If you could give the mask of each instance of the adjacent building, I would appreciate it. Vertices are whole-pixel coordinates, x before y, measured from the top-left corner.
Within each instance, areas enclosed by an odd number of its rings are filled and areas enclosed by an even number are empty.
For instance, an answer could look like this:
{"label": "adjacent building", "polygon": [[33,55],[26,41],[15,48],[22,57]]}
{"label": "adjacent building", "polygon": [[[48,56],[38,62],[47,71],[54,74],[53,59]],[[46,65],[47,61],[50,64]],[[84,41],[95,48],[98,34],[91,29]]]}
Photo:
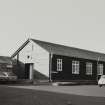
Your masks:
{"label": "adjacent building", "polygon": [[4,72],[8,72],[12,71],[12,67],[13,67],[11,58],[6,56],[0,56],[0,71],[2,72],[6,71]]}
{"label": "adjacent building", "polygon": [[24,66],[24,78],[32,80],[35,79],[34,73],[36,73],[33,71],[36,71],[41,74],[47,77],[49,80],[50,81],[54,82],[55,81],[96,81],[101,75],[105,74],[105,54],[91,51],[81,49],[57,44],[47,42],[33,39],[29,39],[11,56],[12,59],[16,60],[17,64],[16,62],[17,66],[19,63],[17,62],[21,62]]}

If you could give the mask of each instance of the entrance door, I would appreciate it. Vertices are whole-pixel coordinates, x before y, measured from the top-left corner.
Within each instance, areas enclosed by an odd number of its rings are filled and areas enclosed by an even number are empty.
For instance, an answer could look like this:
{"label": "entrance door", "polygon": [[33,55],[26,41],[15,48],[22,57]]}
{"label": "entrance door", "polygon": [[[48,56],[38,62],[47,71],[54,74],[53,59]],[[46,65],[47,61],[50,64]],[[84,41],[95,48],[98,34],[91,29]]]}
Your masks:
{"label": "entrance door", "polygon": [[31,64],[27,63],[25,65],[25,79],[29,79],[30,73],[30,65]]}
{"label": "entrance door", "polygon": [[25,79],[28,79],[32,80],[33,78],[33,63],[26,63],[25,66]]}

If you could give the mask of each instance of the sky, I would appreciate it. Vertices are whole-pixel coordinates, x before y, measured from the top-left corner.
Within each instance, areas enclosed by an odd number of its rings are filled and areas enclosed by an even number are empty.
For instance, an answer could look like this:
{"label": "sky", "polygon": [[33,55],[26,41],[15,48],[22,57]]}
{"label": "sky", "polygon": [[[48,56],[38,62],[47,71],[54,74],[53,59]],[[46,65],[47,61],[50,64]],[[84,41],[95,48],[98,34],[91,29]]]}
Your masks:
{"label": "sky", "polygon": [[50,42],[64,45],[74,47],[95,51],[103,53],[105,53],[105,0],[0,0],[0,56],[10,56],[29,38],[33,38],[39,40],[47,41]]}

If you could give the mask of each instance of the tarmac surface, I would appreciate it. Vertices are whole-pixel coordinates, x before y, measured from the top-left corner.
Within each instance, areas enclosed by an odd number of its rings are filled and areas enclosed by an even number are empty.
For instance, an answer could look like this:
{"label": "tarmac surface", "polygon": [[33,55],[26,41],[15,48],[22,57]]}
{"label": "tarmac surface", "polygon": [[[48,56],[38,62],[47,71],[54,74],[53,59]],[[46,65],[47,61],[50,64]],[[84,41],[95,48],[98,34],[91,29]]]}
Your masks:
{"label": "tarmac surface", "polygon": [[43,86],[45,85],[37,86],[32,86],[28,85],[30,86],[8,86],[11,87],[18,88],[29,89],[43,91],[54,92],[58,93],[71,94],[85,96],[90,96],[101,97],[105,97],[105,86],[101,87],[101,88],[97,85],[86,85],[72,86]]}
{"label": "tarmac surface", "polygon": [[[93,93],[93,89],[97,89],[94,91],[95,93],[98,89],[98,93],[100,91],[105,91],[105,88],[100,88],[92,86],[61,86],[12,86],[4,85],[0,85],[0,105],[105,105],[105,97],[100,97],[86,96],[70,94],[71,93],[75,93],[71,91],[74,90],[77,92],[78,89],[85,89],[87,88],[87,90],[92,92]],[[82,90],[79,90],[78,93],[81,93]],[[69,94],[64,94],[65,92],[67,93],[67,90]],[[85,90],[83,90],[83,93],[85,93]],[[93,94],[95,95],[97,93]],[[62,93],[63,91],[64,93]]]}

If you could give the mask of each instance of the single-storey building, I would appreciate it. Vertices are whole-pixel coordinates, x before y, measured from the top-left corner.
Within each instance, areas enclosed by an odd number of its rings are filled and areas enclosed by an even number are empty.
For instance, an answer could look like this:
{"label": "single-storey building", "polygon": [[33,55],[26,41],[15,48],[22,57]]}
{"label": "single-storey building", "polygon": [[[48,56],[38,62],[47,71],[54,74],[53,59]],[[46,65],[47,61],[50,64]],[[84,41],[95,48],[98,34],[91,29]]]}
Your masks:
{"label": "single-storey building", "polygon": [[35,70],[45,76],[48,77],[49,81],[88,81],[96,81],[100,75],[101,75],[105,74],[105,54],[91,51],[86,50],[77,48],[71,47],[66,46],[52,43],[47,42],[33,39],[28,39],[11,57],[12,59],[16,59],[18,66],[18,62],[22,62],[24,65],[24,71],[25,79],[29,79],[31,80],[35,79],[34,75],[33,74],[34,70]]}
{"label": "single-storey building", "polygon": [[0,56],[0,71],[2,72],[6,71],[4,72],[12,71],[12,66],[13,68],[12,64],[12,60],[11,57],[5,56]]}

